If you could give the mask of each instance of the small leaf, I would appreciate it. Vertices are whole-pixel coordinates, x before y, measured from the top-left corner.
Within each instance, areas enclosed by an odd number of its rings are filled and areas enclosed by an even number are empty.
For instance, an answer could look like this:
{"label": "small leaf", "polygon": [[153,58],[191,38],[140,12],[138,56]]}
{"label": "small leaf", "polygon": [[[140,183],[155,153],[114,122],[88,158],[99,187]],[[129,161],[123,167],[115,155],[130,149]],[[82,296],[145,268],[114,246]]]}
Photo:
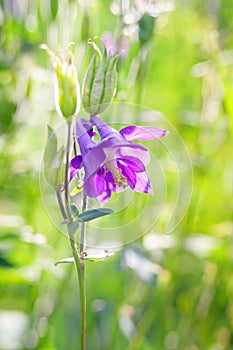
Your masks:
{"label": "small leaf", "polygon": [[44,166],[45,176],[49,182],[51,164],[52,164],[54,158],[57,152],[57,143],[58,145],[57,137],[55,133],[52,128],[48,125],[48,138],[47,143],[45,148],[44,157]]}
{"label": "small leaf", "polygon": [[81,187],[77,186],[75,187],[73,187],[75,188],[71,191],[70,196],[73,196],[79,193],[82,189]]}
{"label": "small leaf", "polygon": [[109,253],[106,249],[106,251],[104,251],[100,253],[94,254],[90,254],[89,256],[89,254],[82,256],[82,259],[86,261],[95,262],[100,262],[105,260],[110,257],[114,255],[114,253],[112,252]]}
{"label": "small leaf", "polygon": [[52,167],[51,171],[53,171],[54,185],[55,188],[59,188],[62,183],[64,179],[64,170],[63,163],[65,151],[64,146],[61,146],[61,147],[56,154],[54,158],[52,163]]}
{"label": "small leaf", "polygon": [[68,230],[71,235],[73,235],[76,231],[78,229],[79,223],[78,221],[73,221],[69,223],[68,222],[67,228],[68,226]]}
{"label": "small leaf", "polygon": [[113,213],[113,209],[103,208],[101,209],[95,209],[91,210],[81,213],[78,217],[78,221],[84,222],[93,220],[94,219]]}
{"label": "small leaf", "polygon": [[70,258],[66,258],[58,261],[54,263],[54,266],[56,266],[60,264],[69,263],[74,263],[74,258],[72,257],[68,257]]}
{"label": "small leaf", "polygon": [[59,188],[63,181],[63,163],[65,150],[63,145],[57,152],[57,137],[53,130],[52,130],[50,126],[48,126],[48,139],[45,150],[44,155],[44,170],[45,176],[47,180],[50,184],[52,186],[55,188]]}
{"label": "small leaf", "polygon": [[75,204],[71,204],[70,209],[71,207],[71,211],[74,217],[77,218],[79,216],[79,212]]}

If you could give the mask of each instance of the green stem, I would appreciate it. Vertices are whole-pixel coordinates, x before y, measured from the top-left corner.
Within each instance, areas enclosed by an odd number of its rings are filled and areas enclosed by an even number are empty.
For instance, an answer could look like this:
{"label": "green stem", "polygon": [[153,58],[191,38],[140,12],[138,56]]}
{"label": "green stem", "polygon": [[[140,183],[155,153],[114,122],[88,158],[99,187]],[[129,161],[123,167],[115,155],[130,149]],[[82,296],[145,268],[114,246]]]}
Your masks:
{"label": "green stem", "polygon": [[[86,350],[86,301],[85,280],[85,274],[84,276],[85,266],[83,260],[79,257],[78,252],[78,251],[74,238],[73,234],[69,232],[69,226],[67,225],[69,235],[70,243],[72,249],[72,253],[75,261],[76,268],[78,275],[79,286],[80,294],[79,292],[80,298],[81,315],[80,320],[81,318],[80,325],[80,334],[81,334],[80,338],[81,350]],[[62,213],[64,219],[68,218],[67,217],[63,204],[60,192],[58,189],[56,192],[59,206]]]}
{"label": "green stem", "polygon": [[[82,253],[85,249],[85,244],[86,228],[86,222],[82,222],[81,225],[80,242],[80,246],[79,253],[82,254]],[[84,193],[83,195],[82,206],[82,212],[85,212],[87,209],[87,197]]]}
{"label": "green stem", "polygon": [[56,194],[59,206],[64,220],[67,219],[67,215],[64,207],[61,195],[61,191],[60,189],[56,189]]}
{"label": "green stem", "polygon": [[86,350],[86,301],[85,280],[85,274],[84,276],[85,267],[84,263],[80,257],[79,258],[77,247],[73,237],[74,236],[69,233],[70,242],[74,259],[75,261],[76,268],[78,275],[80,294],[79,292],[80,297],[81,317],[80,316],[81,321],[80,323],[81,329],[80,328],[81,337],[80,335],[81,346],[81,350]]}
{"label": "green stem", "polygon": [[71,125],[71,121],[69,120],[68,119],[67,124],[68,128],[67,137],[66,158],[65,171],[65,205],[68,219],[71,221],[72,217],[71,213],[69,195],[69,161],[70,143]]}
{"label": "green stem", "polygon": [[[81,331],[80,338],[81,350],[86,350],[86,300],[85,281],[84,274],[85,266],[80,254],[79,257],[77,246],[74,239],[74,234],[70,232],[69,227],[69,223],[67,226],[69,235],[70,243],[72,250],[73,255],[75,262],[77,273],[78,273],[80,302],[81,313],[80,320],[80,328],[81,326],[80,333]],[[67,142],[66,154],[65,175],[65,204],[67,217],[71,223],[72,218],[70,206],[69,193],[69,158],[70,148],[71,126],[71,122],[69,119],[67,122],[68,127]],[[63,205],[63,203],[59,201],[59,196],[58,201],[63,216],[65,212]],[[85,235],[85,227],[81,226],[81,231],[84,238],[82,242],[84,243]],[[84,201],[83,206],[84,210],[86,210],[84,206]],[[86,204],[86,198],[85,201]]]}

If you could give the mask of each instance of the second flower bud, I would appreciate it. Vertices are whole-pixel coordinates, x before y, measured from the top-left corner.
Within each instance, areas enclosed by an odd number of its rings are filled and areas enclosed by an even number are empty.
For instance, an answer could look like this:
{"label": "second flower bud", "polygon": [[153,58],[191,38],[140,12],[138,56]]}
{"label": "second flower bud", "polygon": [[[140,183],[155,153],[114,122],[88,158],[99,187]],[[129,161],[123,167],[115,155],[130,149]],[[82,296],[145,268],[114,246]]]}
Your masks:
{"label": "second flower bud", "polygon": [[117,69],[116,69],[118,58],[119,56],[107,50],[106,45],[103,43],[102,53],[93,40],[89,40],[89,42],[93,47],[95,51],[85,76],[82,89],[82,97],[83,105],[85,109],[90,115],[94,115],[102,113],[108,106],[111,102],[114,96],[116,91],[117,79]]}

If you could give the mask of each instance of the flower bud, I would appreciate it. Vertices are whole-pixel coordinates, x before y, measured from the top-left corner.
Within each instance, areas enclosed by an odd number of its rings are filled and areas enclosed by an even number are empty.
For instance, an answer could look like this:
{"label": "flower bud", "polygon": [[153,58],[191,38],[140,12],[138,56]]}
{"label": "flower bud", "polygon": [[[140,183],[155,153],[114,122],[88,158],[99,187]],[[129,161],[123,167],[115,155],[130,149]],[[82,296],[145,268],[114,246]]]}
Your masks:
{"label": "flower bud", "polygon": [[49,54],[52,60],[53,65],[55,70],[55,103],[58,114],[66,118],[68,118],[78,113],[80,106],[80,92],[79,85],[77,77],[77,72],[73,62],[73,58],[71,52],[68,51],[68,49],[63,51],[58,55],[56,55],[48,49],[46,45],[40,46],[45,49]]}
{"label": "flower bud", "polygon": [[104,43],[102,53],[100,51],[96,44],[91,40],[88,41],[93,47],[95,51],[94,55],[91,61],[84,79],[82,90],[82,99],[83,105],[85,109],[90,115],[94,115],[102,113],[108,106],[111,102],[114,96],[116,91],[117,77],[117,73],[116,66],[119,56],[108,51]]}

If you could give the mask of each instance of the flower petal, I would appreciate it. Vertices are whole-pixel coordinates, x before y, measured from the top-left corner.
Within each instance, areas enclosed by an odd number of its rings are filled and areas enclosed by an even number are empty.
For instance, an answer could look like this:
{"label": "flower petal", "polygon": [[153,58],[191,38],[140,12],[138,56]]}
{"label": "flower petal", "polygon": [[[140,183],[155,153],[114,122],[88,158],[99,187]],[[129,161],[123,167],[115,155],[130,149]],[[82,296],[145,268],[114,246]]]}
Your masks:
{"label": "flower petal", "polygon": [[96,135],[96,132],[94,132],[92,123],[90,121],[83,118],[80,118],[80,120],[82,123],[82,124],[86,130],[89,136],[92,137]]}
{"label": "flower petal", "polygon": [[115,184],[113,176],[111,172],[109,171],[108,170],[105,176],[105,178],[108,188],[112,191],[116,191],[116,184]]}
{"label": "flower petal", "polygon": [[77,156],[71,160],[70,165],[70,177],[69,181],[71,181],[73,177],[77,174],[78,170],[81,169],[82,165],[82,156],[79,155]]}
{"label": "flower petal", "polygon": [[102,194],[106,186],[105,184],[105,180],[102,169],[101,168],[98,172],[92,175],[85,180],[84,185],[84,191],[87,196],[92,197],[96,197]]}
{"label": "flower petal", "polygon": [[82,166],[82,157],[83,156],[79,155],[75,157],[71,160],[71,164],[72,168],[76,169],[80,169]]}
{"label": "flower petal", "polygon": [[106,203],[107,203],[111,196],[111,191],[107,186],[106,188],[102,194],[96,197],[96,200],[103,205]]}
{"label": "flower petal", "polygon": [[166,130],[150,126],[128,126],[120,130],[120,134],[127,140],[151,140],[155,138],[158,138],[163,137],[168,133]]}
{"label": "flower petal", "polygon": [[126,156],[123,158],[118,158],[117,161],[118,162],[129,167],[135,172],[140,172],[145,171],[145,167],[142,161],[138,158],[130,156]]}
{"label": "flower petal", "polygon": [[149,163],[150,159],[150,154],[148,150],[144,147],[140,145],[131,143],[136,147],[121,147],[121,148],[117,150],[117,157],[119,158],[132,157],[137,158],[145,165],[147,165]]}
{"label": "flower petal", "polygon": [[136,173],[136,184],[134,188],[134,191],[138,192],[145,193],[153,195],[153,191],[151,187],[149,178],[146,172],[142,172],[140,173]]}
{"label": "flower petal", "polygon": [[85,178],[88,178],[94,174],[97,173],[103,164],[106,158],[106,156],[104,152],[101,148],[96,146],[97,147],[92,148],[83,158],[83,163],[85,171]]}
{"label": "flower petal", "polygon": [[136,176],[135,172],[130,167],[125,164],[121,164],[124,162],[117,162],[119,169],[121,169],[123,175],[127,178],[127,182],[129,186],[130,186],[133,190],[136,184]]}
{"label": "flower petal", "polygon": [[89,150],[97,146],[96,145],[96,144],[92,139],[87,128],[90,127],[90,122],[83,118],[79,120],[78,120],[76,124],[76,135],[79,145],[81,153],[83,157],[89,152]]}
{"label": "flower petal", "polygon": [[90,119],[91,123],[96,126],[98,130],[102,140],[103,140],[110,137],[115,136],[120,136],[118,132],[119,131],[117,131],[113,129],[101,119],[99,117],[93,116]]}
{"label": "flower petal", "polygon": [[[105,204],[110,198],[111,196],[111,192],[114,191],[116,192],[116,184],[114,183],[114,179],[111,172],[109,171],[105,174],[105,186],[104,190],[102,194],[96,197],[96,200],[101,203],[101,205]],[[106,172],[106,170],[107,169],[103,168],[104,173]]]}

